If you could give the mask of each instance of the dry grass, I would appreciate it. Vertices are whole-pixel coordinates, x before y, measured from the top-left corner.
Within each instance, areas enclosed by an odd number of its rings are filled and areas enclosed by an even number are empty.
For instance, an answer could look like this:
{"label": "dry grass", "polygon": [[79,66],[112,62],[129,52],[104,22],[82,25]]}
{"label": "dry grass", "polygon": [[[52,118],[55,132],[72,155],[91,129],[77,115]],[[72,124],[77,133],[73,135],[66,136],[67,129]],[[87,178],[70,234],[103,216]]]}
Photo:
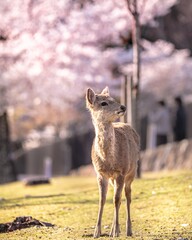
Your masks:
{"label": "dry grass", "polygon": [[[55,224],[55,228],[36,228],[36,227],[19,230],[8,233],[0,234],[0,239],[5,240],[31,240],[42,239],[40,240],[83,239],[88,240],[93,238],[92,236],[97,217],[98,201],[98,193],[96,179],[93,177],[64,177],[62,178],[53,178],[51,185],[26,186],[21,182],[14,183],[0,186],[0,222],[3,223],[13,221],[16,216],[31,216],[39,220]],[[125,238],[125,198],[123,197],[120,213],[121,233],[119,240],[127,239],[146,240],[150,239],[153,240],[175,240],[192,239],[192,172],[179,172],[153,173],[145,174],[142,179],[137,179],[134,181],[132,194],[132,211],[133,237]],[[103,237],[100,239],[111,239],[106,235],[109,233],[113,214],[112,193],[112,188],[110,188],[107,198],[107,202],[105,206],[103,221]]]}

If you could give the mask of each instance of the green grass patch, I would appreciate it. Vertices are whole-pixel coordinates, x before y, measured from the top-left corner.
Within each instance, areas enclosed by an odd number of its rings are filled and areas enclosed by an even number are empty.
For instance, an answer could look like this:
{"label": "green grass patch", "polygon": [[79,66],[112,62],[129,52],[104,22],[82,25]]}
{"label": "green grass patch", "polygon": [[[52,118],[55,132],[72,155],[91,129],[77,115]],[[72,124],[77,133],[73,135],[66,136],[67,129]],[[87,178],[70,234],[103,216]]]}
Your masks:
{"label": "green grass patch", "polygon": [[[0,186],[0,223],[12,222],[17,216],[31,216],[41,221],[48,222],[56,225],[52,228],[40,227],[35,227],[19,230],[13,232],[0,234],[0,239],[5,240],[34,240],[38,239],[45,240],[85,239],[86,240],[93,239],[94,226],[96,222],[98,207],[98,193],[96,177],[64,177],[62,178],[53,178],[50,185],[26,186],[21,182],[12,183]],[[161,240],[165,239],[167,240],[192,239],[192,172],[177,172],[155,173],[144,174],[142,179],[135,179],[132,188],[132,202],[131,206],[132,214],[133,236],[125,238],[125,220],[126,214],[124,193],[120,213],[121,232],[119,240],[127,239],[146,240]],[[109,190],[103,216],[103,236],[99,239],[112,239],[106,235],[109,233],[113,216],[113,190],[110,186]]]}

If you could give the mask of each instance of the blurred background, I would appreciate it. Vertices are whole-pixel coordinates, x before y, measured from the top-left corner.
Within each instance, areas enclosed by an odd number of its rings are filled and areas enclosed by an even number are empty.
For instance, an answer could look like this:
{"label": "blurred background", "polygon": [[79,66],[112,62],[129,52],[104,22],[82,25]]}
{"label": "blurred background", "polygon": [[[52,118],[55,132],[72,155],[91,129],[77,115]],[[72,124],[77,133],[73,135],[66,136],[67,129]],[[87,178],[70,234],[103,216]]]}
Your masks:
{"label": "blurred background", "polygon": [[[145,153],[155,149],[159,145],[166,144],[166,151],[163,150],[164,162],[166,154],[172,152],[169,143],[183,140],[185,145],[181,146],[182,151],[190,149],[190,142],[184,141],[192,137],[192,128],[190,124],[192,120],[192,60],[191,56],[192,50],[192,4],[191,0],[125,0],[121,1],[113,0],[13,0],[3,0],[0,5],[0,149],[0,183],[18,180],[28,176],[47,176],[47,177],[70,174],[72,170],[91,163],[90,152],[94,132],[90,117],[85,105],[85,93],[88,86],[99,92],[106,86],[109,86],[111,94],[119,101],[125,101],[123,91],[126,78],[131,81],[130,88],[125,90],[131,92],[131,98],[128,104],[129,110],[131,107],[131,123],[138,122],[135,126],[141,135],[141,148]],[[166,134],[166,141],[159,144],[156,138],[158,134],[158,123],[156,118],[158,109],[157,103],[163,100],[166,104],[169,115],[169,130]],[[175,122],[177,107],[174,100],[178,96],[182,99],[186,121],[182,122],[186,128],[184,138],[177,140],[175,136]],[[138,53],[137,60],[134,52]],[[145,170],[153,170],[146,167]],[[137,63],[139,67],[135,69]]]}

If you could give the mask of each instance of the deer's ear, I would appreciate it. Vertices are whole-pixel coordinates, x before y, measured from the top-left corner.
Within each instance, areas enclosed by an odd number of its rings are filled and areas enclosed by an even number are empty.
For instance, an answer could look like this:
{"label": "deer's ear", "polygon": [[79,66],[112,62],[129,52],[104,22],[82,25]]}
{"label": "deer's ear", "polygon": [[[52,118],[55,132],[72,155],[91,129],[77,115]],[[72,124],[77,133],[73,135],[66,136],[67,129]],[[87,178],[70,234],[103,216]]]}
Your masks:
{"label": "deer's ear", "polygon": [[89,104],[93,105],[95,101],[96,97],[96,95],[94,91],[90,88],[88,88],[86,94],[86,99]]}
{"label": "deer's ear", "polygon": [[109,94],[109,89],[107,85],[102,91],[101,94],[108,95],[109,97],[110,92]]}

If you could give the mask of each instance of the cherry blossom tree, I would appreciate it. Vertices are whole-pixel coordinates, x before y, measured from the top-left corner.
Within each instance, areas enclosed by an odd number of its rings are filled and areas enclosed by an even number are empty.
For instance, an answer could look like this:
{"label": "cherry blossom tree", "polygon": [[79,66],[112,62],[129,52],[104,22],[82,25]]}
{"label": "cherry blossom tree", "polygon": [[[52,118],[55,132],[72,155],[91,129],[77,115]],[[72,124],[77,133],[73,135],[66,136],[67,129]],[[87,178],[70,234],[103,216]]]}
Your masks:
{"label": "cherry blossom tree", "polygon": [[[142,115],[147,113],[151,108],[153,104],[151,97],[151,92],[154,96],[153,100],[159,100],[163,98],[171,101],[175,96],[180,95],[190,95],[192,92],[192,77],[190,73],[190,70],[192,66],[192,60],[190,56],[190,51],[186,49],[184,50],[176,50],[173,44],[160,40],[156,42],[152,43],[142,39],[141,43],[143,50],[141,53],[141,99],[140,106],[139,110]],[[132,71],[132,64],[127,64],[126,60],[122,65],[122,73],[126,74]],[[146,97],[148,94],[148,98]]]}
{"label": "cherry blossom tree", "polygon": [[[106,85],[115,86],[120,85],[120,78],[118,74],[114,74],[113,69],[123,63],[132,62],[132,50],[126,50],[121,40],[130,34],[132,27],[132,16],[128,10],[126,1],[109,0],[85,1],[82,5],[82,1],[63,0],[53,1],[15,0],[13,5],[11,0],[4,0],[0,6],[0,19],[1,23],[0,32],[1,37],[0,44],[0,52],[1,56],[0,69],[0,86],[5,96],[7,104],[14,107],[21,106],[28,108],[42,106],[49,104],[54,107],[63,110],[83,96],[87,86],[93,86],[98,89]],[[140,24],[155,24],[154,17],[165,14],[169,11],[170,7],[177,3],[177,0],[143,0],[138,2],[138,10],[140,18]],[[145,78],[141,81],[146,81]]]}

